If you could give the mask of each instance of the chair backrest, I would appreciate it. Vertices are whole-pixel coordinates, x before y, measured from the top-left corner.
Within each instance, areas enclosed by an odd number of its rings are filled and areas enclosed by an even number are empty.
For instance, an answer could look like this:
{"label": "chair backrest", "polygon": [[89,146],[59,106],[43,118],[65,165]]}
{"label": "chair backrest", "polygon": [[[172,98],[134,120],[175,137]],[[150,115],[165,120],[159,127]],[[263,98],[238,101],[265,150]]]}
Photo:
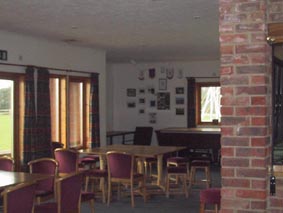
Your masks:
{"label": "chair backrest", "polygon": [[54,154],[55,159],[58,161],[58,172],[61,173],[70,173],[78,171],[78,166],[79,156],[77,152],[73,150],[61,148],[57,148],[59,149],[55,149]]}
{"label": "chair backrest", "polygon": [[1,156],[0,159],[0,170],[9,171],[13,171],[14,169],[14,159],[12,157],[6,156]]}
{"label": "chair backrest", "polygon": [[109,151],[111,152],[107,152],[106,156],[107,158],[108,174],[110,178],[130,179],[133,175],[134,167],[134,156],[128,153],[123,152]]}
{"label": "chair backrest", "polygon": [[67,175],[62,178],[59,178],[56,182],[57,198],[58,208],[58,212],[64,213],[65,212],[77,212],[80,208],[80,201],[82,185],[82,174],[80,173],[72,173],[68,175]]}
{"label": "chair backrest", "polygon": [[133,143],[135,145],[150,145],[151,143],[152,136],[153,132],[153,127],[136,127],[134,136]]}
{"label": "chair backrest", "polygon": [[30,213],[32,212],[34,199],[36,183],[31,182],[33,183],[25,183],[19,184],[16,186],[5,189],[1,194],[3,196],[4,206],[4,213],[19,213],[17,212],[26,213]]}
{"label": "chair backrest", "polygon": [[57,160],[50,158],[41,158],[29,162],[28,164],[30,173],[34,173],[49,174],[53,176],[47,179],[41,180],[37,182],[37,190],[49,191],[53,191],[54,187],[54,180],[57,175],[58,171],[58,164]]}

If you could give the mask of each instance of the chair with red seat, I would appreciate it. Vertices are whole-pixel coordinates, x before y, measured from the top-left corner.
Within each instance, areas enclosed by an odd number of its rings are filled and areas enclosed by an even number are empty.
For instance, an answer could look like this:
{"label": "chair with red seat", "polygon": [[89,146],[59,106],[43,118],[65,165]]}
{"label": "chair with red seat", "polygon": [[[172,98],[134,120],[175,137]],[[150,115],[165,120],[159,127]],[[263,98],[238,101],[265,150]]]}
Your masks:
{"label": "chair with red seat", "polygon": [[[143,195],[144,201],[146,201],[146,192],[145,179],[144,175],[139,173],[135,173],[134,164],[135,164],[134,157],[134,156],[128,153],[122,152],[111,151],[106,154],[107,159],[108,177],[108,206],[110,203],[112,191],[112,183],[118,183],[118,190],[120,189],[120,185],[129,185],[130,187],[131,201],[131,206],[133,207],[135,206],[134,199],[134,184],[137,183],[138,185],[139,193]],[[118,191],[118,196],[119,198],[120,191]]]}
{"label": "chair with red seat", "polygon": [[1,194],[3,198],[4,205],[3,210],[4,213],[19,213],[17,212],[26,213],[31,213],[33,208],[34,197],[35,193],[36,183],[32,182],[28,183],[25,183],[19,184],[13,187],[10,187],[4,190]]}
{"label": "chair with red seat", "polygon": [[208,188],[210,189],[201,190],[200,193],[200,213],[204,213],[207,205],[214,205],[214,213],[218,213],[219,207],[220,207],[221,197],[221,190],[218,188]]}
{"label": "chair with red seat", "polygon": [[[190,178],[189,176],[190,181],[189,186],[189,190],[191,190],[193,185],[200,184],[205,184],[207,189],[208,188],[211,186],[211,179],[210,164],[211,164],[209,160],[193,160],[191,163],[190,174]],[[198,180],[196,176],[197,171],[203,171],[204,174],[204,178],[198,177]]]}
{"label": "chair with red seat", "polygon": [[54,156],[55,158],[58,162],[58,172],[61,173],[69,173],[78,172],[79,170],[79,156],[77,151],[69,149],[62,148],[58,148],[54,150]]}
{"label": "chair with red seat", "polygon": [[58,163],[55,159],[49,158],[41,158],[29,162],[28,164],[30,173],[50,174],[51,176],[50,178],[38,181],[35,194],[37,203],[40,203],[42,199],[49,199],[54,197],[54,182],[58,172]]}
{"label": "chair with red seat", "polygon": [[79,172],[84,172],[85,178],[86,176],[85,183],[85,191],[89,190],[88,189],[89,178],[96,178],[101,179],[101,186],[102,196],[103,202],[106,202],[106,188],[105,183],[106,185],[107,172],[104,170],[89,169],[79,168],[79,154],[76,150],[66,149],[56,149],[54,152],[55,159],[58,161],[59,165],[59,170],[58,168],[59,173],[66,173]]}
{"label": "chair with red seat", "polygon": [[[151,145],[152,136],[153,132],[153,127],[145,126],[137,126],[135,129],[135,131],[133,141],[133,145],[147,145],[147,146]],[[152,169],[153,165],[157,165],[157,159],[153,157],[151,157],[143,159],[143,161],[145,173],[147,176],[148,170],[149,168],[149,177],[152,177]]]}
{"label": "chair with red seat", "polygon": [[0,170],[9,171],[13,171],[14,169],[14,159],[11,157],[7,156],[3,156],[1,157],[0,158]]}
{"label": "chair with red seat", "polygon": [[187,171],[187,179],[189,179],[189,165],[190,167],[189,159],[185,157],[181,157],[177,156],[175,157],[171,157],[167,158],[167,167],[172,166],[178,167],[183,166],[181,167],[186,167]]}
{"label": "chair with red seat", "polygon": [[55,213],[76,212],[80,212],[81,199],[82,179],[82,173],[71,173],[69,174],[56,180],[56,201],[54,202],[48,202],[39,204],[34,206],[34,213],[50,213],[57,212]]}

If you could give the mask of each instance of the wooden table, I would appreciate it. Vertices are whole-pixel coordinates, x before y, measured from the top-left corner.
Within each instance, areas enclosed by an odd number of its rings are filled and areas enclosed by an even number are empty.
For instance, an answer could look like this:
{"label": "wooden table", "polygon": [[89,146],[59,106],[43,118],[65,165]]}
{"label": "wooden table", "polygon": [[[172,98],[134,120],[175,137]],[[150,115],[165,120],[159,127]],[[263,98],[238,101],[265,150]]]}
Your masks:
{"label": "wooden table", "polygon": [[112,145],[113,143],[113,137],[118,136],[122,136],[122,144],[125,144],[125,136],[129,134],[133,134],[136,132],[134,131],[107,131],[106,135],[107,137],[108,139],[109,137],[109,145]]}
{"label": "wooden table", "polygon": [[14,185],[27,182],[34,182],[51,177],[50,175],[42,174],[32,174],[28,173],[20,172],[4,171],[0,170],[0,189],[5,188],[5,187]]}
{"label": "wooden table", "polygon": [[126,152],[134,155],[135,156],[140,158],[155,157],[157,158],[157,184],[158,186],[163,188],[164,190],[164,186],[162,181],[163,169],[163,156],[164,154],[176,152],[186,148],[187,147],[175,146],[151,146],[129,145],[124,145],[118,144],[120,145],[112,145],[100,147],[96,148],[79,150],[80,153],[89,154],[96,154],[100,156],[100,166],[101,168],[105,168],[105,156],[108,151],[117,151]]}
{"label": "wooden table", "polygon": [[188,150],[189,149],[195,150],[196,149],[207,149],[212,150],[213,156],[216,163],[218,160],[218,152],[221,147],[220,143],[221,133],[220,128],[175,128],[171,127],[173,128],[166,128],[158,130],[155,131],[158,140],[158,144],[162,146],[186,146]]}

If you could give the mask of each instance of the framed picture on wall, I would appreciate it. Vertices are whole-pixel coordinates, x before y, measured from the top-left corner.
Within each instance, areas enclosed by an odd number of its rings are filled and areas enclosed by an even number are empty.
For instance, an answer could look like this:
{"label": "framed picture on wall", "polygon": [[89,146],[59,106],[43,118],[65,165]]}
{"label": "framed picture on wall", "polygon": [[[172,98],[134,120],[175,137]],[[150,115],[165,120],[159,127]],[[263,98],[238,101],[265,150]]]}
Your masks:
{"label": "framed picture on wall", "polygon": [[184,108],[176,108],[176,115],[184,115]]}
{"label": "framed picture on wall", "polygon": [[176,105],[180,105],[184,104],[184,98],[182,97],[176,97]]}
{"label": "framed picture on wall", "polygon": [[170,93],[168,92],[161,92],[163,93],[158,93],[157,96],[157,109],[160,110],[169,110],[170,108]]}
{"label": "framed picture on wall", "polygon": [[127,96],[130,97],[136,97],[136,90],[137,89],[129,88],[127,90]]}
{"label": "framed picture on wall", "polygon": [[136,107],[136,103],[133,101],[129,101],[127,104],[128,108],[135,108]]}
{"label": "framed picture on wall", "polygon": [[139,98],[139,103],[141,104],[145,104],[145,98]]}
{"label": "framed picture on wall", "polygon": [[167,88],[167,79],[163,78],[161,79],[159,79],[159,90],[166,90]]}
{"label": "framed picture on wall", "polygon": [[176,90],[176,94],[184,94],[184,87],[177,87]]}

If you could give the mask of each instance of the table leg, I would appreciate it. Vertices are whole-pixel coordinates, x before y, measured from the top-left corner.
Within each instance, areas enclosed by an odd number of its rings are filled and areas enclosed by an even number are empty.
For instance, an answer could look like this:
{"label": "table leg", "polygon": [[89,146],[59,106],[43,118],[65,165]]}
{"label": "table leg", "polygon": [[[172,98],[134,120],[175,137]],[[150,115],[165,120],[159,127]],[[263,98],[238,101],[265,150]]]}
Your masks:
{"label": "table leg", "polygon": [[162,188],[164,187],[162,178],[163,176],[163,155],[158,155],[157,158],[157,185]]}

